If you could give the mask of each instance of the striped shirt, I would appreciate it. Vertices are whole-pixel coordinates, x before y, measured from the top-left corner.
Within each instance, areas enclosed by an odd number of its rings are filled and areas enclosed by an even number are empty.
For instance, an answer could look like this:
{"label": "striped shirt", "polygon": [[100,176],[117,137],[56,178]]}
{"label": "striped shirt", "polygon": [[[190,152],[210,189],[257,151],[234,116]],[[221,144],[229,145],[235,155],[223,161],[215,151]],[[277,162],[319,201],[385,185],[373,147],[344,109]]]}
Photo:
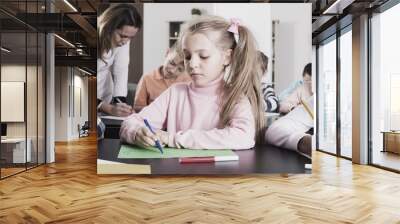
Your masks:
{"label": "striped shirt", "polygon": [[278,112],[279,104],[279,102],[274,90],[272,86],[272,85],[262,82],[262,91],[264,102],[265,110],[263,111],[268,112]]}

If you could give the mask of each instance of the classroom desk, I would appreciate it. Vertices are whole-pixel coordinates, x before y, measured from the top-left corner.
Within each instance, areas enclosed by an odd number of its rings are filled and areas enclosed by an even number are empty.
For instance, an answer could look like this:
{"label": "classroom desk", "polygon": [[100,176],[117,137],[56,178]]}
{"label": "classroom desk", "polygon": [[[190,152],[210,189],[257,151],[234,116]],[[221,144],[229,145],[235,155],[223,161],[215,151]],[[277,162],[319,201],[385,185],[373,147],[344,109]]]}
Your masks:
{"label": "classroom desk", "polygon": [[[102,117],[101,118],[102,121],[105,125],[106,130],[105,128],[104,138],[119,139],[119,133],[122,121],[123,120],[110,119]],[[280,114],[278,113],[269,113],[269,112],[264,114],[267,123],[267,127],[268,126],[273,122],[279,118]]]}
{"label": "classroom desk", "polygon": [[16,138],[8,137],[4,139],[1,139],[1,154],[0,152],[1,157],[0,159],[2,164],[25,164],[25,162],[31,162],[32,158],[32,154],[31,150],[32,146],[32,142],[31,138]]}
{"label": "classroom desk", "polygon": [[119,133],[122,122],[122,120],[109,119],[105,118],[101,118],[102,121],[105,125],[105,129],[104,138],[119,139]]}
{"label": "classroom desk", "polygon": [[234,151],[239,157],[239,161],[220,162],[212,163],[180,164],[177,158],[159,159],[119,159],[117,158],[120,146],[120,141],[116,139],[103,139],[98,141],[98,159],[129,164],[147,164],[151,165],[151,174],[161,175],[168,174],[200,175],[219,174],[245,174],[278,173],[310,173],[311,169],[305,169],[305,164],[311,164],[311,159],[303,156],[295,152],[288,150],[268,145],[257,147],[255,149],[238,151]]}

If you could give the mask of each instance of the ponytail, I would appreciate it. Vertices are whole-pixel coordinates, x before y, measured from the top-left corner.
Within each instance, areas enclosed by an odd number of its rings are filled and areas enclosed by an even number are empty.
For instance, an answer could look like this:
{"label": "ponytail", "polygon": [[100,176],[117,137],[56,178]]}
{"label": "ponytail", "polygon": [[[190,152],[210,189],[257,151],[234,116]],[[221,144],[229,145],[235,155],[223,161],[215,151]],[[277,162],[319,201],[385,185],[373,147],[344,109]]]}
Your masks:
{"label": "ponytail", "polygon": [[[262,73],[260,65],[260,59],[258,56],[258,52],[255,40],[251,32],[245,26],[238,26],[239,35],[238,42],[234,46],[232,54],[230,68],[225,85],[225,92],[224,99],[226,99],[223,103],[220,116],[222,125],[224,126],[228,124],[230,115],[235,106],[243,95],[249,99],[255,120],[256,134],[256,141],[259,145],[264,142],[264,135],[266,128],[263,107],[261,89],[261,79]],[[234,40],[233,34],[230,33],[230,34]]]}

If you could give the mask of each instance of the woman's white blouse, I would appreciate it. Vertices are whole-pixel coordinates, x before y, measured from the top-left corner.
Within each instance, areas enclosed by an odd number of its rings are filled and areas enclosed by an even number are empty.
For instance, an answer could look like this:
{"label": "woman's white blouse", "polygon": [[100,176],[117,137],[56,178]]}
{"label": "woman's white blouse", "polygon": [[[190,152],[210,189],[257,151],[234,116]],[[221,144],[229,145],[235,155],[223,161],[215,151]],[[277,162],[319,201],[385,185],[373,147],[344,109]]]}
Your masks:
{"label": "woman's white blouse", "polygon": [[111,49],[104,57],[104,61],[101,59],[97,59],[97,98],[105,102],[110,103],[113,97],[118,96],[127,96],[128,76],[129,59],[130,41],[122,46]]}

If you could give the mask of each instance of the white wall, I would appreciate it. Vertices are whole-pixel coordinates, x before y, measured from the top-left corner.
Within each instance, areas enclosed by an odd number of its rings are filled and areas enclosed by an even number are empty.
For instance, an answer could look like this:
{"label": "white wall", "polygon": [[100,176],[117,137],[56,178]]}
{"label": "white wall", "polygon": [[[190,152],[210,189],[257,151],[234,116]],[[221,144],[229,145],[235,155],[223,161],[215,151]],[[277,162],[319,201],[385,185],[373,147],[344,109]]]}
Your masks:
{"label": "white wall", "polygon": [[268,76],[271,77],[272,41],[272,20],[279,20],[279,24],[277,25],[276,56],[275,72],[276,90],[278,94],[294,81],[302,78],[302,72],[306,64],[311,62],[312,56],[311,11],[311,4],[292,4],[276,3],[272,4],[264,3],[171,3],[167,4],[155,3],[149,3],[144,5],[144,26],[143,30],[144,34],[143,69],[144,73],[148,73],[162,64],[168,44],[169,26],[168,22],[173,21],[186,21],[192,19],[191,12],[191,8],[200,8],[203,14],[214,14],[227,18],[237,18],[252,31],[258,43],[259,49],[265,53],[270,59],[269,70]]}
{"label": "white wall", "polygon": [[[56,88],[55,95],[55,135],[55,141],[67,141],[79,138],[78,137],[78,124],[83,125],[84,122],[88,120],[88,78],[80,76],[83,74],[78,70],[68,67],[56,67],[56,79],[55,84]],[[76,97],[80,88],[81,99],[81,103],[78,103],[79,97]],[[80,104],[82,108],[82,116],[80,115],[78,106]]]}
{"label": "white wall", "polygon": [[[15,109],[22,117],[22,122],[7,122],[7,137],[11,138],[15,137],[19,138],[27,136],[30,140],[31,158],[35,161],[38,154],[38,162],[43,163],[45,158],[44,157],[45,144],[44,139],[45,129],[44,131],[45,119],[43,108],[44,110],[45,91],[43,87],[44,83],[43,82],[44,75],[40,66],[36,66],[16,64],[3,64],[1,67],[1,71],[2,81],[19,82],[24,82],[26,87],[26,99],[24,100],[24,96],[21,96],[22,102],[18,108],[4,107],[3,102],[2,103],[3,107],[1,107],[2,113],[16,113]],[[3,91],[6,89],[2,88],[2,97],[10,97]],[[18,90],[19,94],[24,94],[24,90],[22,85],[22,89]],[[26,120],[23,118],[26,111]],[[12,94],[9,91],[8,94]]]}
{"label": "white wall", "polygon": [[191,10],[193,8],[197,8],[201,10],[203,14],[209,14],[212,10],[212,3],[147,3],[144,4],[143,44],[143,70],[144,74],[148,73],[160,66],[163,63],[165,54],[169,44],[169,22],[174,21],[186,21],[192,19]]}
{"label": "white wall", "polygon": [[[85,121],[88,121],[88,78],[80,75],[81,74],[82,74],[80,71],[75,69],[74,72],[74,84],[73,82],[74,88],[74,96],[70,97],[74,99],[74,107],[75,113],[72,113],[71,125],[72,129],[71,132],[72,138],[77,138],[79,137],[78,128],[77,130],[78,123],[81,127],[83,125]],[[81,109],[81,115],[79,109]],[[80,90],[80,93],[77,92]]]}
{"label": "white wall", "polygon": [[301,79],[304,66],[312,61],[312,42],[311,3],[301,4],[275,3],[271,5],[271,10],[272,20],[279,20],[279,24],[277,25],[276,44],[275,48],[276,50],[276,63],[275,65],[276,71],[275,75],[276,85],[275,89],[278,94],[288,86],[292,81]]}
{"label": "white wall", "polygon": [[68,114],[69,101],[68,103],[69,98],[68,94],[69,90],[69,74],[69,67],[56,67],[55,70],[55,115],[54,113],[55,119],[55,141],[68,141],[68,127],[69,129],[68,121],[69,113]]}
{"label": "white wall", "polygon": [[88,89],[88,77],[86,76],[81,76],[77,75],[79,76],[75,76],[75,85],[81,88],[81,98],[82,112],[82,116],[80,116],[80,121],[82,124],[86,121],[88,121],[88,104],[89,106],[88,97],[89,94]]}
{"label": "white wall", "polygon": [[24,95],[25,91],[24,86],[25,88],[25,82],[8,82],[2,81],[1,84],[1,122],[25,122],[24,113],[24,105],[25,97]]}
{"label": "white wall", "polygon": [[2,81],[20,81],[25,82],[26,69],[32,69],[32,67],[28,66],[28,68],[25,67],[25,65],[17,65],[19,64],[12,65],[8,64],[10,65],[2,65],[1,68],[1,77]]}
{"label": "white wall", "polygon": [[[232,18],[238,18],[242,25],[246,26],[252,33],[256,39],[259,50],[263,52],[267,56],[271,59],[272,55],[272,32],[271,9],[271,4],[263,3],[215,3],[214,10],[214,14],[225,18],[229,20]],[[271,71],[269,68],[268,71],[267,76],[270,77]],[[271,64],[271,60],[269,60],[269,64]]]}
{"label": "white wall", "polygon": [[[37,106],[36,89],[36,81],[33,77],[29,75],[34,74],[36,75],[36,66],[28,66],[17,64],[5,64],[1,66],[1,81],[20,82],[24,82],[27,87],[27,106],[26,110],[27,112],[27,121],[17,122],[7,122],[8,125],[7,130],[7,137],[25,137],[25,127],[27,124],[28,132],[28,138],[32,133],[36,133],[36,127],[37,117],[36,110]],[[8,114],[10,109],[10,108],[1,108],[3,114],[6,110]],[[22,105],[22,117],[24,112],[24,105]],[[28,83],[25,79],[27,73],[28,75]],[[21,97],[24,98],[24,96]]]}
{"label": "white wall", "polygon": [[[4,81],[11,81],[26,82],[25,75],[26,77],[26,69],[30,70],[33,68],[29,67],[31,66],[25,67],[25,65],[15,64],[9,64],[7,65],[2,65],[1,68],[1,80]],[[25,135],[26,122],[8,122],[7,125],[7,137],[24,137]],[[1,108],[1,110],[7,110],[7,108]]]}
{"label": "white wall", "polygon": [[312,76],[314,76],[314,78],[312,78],[312,89],[313,93],[316,93],[316,74],[317,76],[316,63],[317,65],[316,56],[317,50],[315,45],[313,45],[312,48],[312,61],[311,59],[312,67]]}
{"label": "white wall", "polygon": [[191,8],[197,8],[201,10],[203,15],[209,14],[222,16],[227,19],[234,18],[239,18],[241,22],[250,29],[258,42],[259,49],[263,51],[267,56],[271,57],[271,19],[270,4],[250,3],[242,4],[244,3],[171,3],[167,4],[153,3],[144,4],[144,23],[143,30],[144,34],[143,72],[147,73],[155,69],[163,63],[165,53],[168,46],[169,25],[168,22],[173,21],[187,21],[192,19]]}

